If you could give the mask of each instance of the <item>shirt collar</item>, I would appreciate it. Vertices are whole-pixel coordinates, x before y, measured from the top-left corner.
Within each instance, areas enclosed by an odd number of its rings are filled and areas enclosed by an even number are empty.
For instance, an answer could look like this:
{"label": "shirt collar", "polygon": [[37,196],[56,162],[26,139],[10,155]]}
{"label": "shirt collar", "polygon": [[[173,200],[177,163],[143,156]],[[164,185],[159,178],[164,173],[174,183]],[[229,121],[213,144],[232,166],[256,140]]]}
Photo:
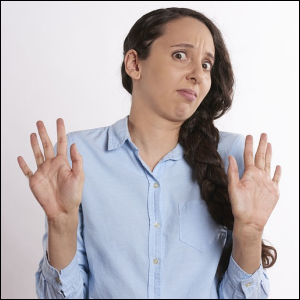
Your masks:
{"label": "shirt collar", "polygon": [[113,150],[118,148],[122,146],[127,139],[130,139],[130,135],[128,129],[128,116],[124,117],[126,118],[121,119],[109,127],[108,132],[108,151]]}
{"label": "shirt collar", "polygon": [[[126,118],[121,119],[109,127],[108,132],[108,150],[110,151],[116,149],[120,147],[124,144],[127,139],[129,143],[129,144],[132,149],[138,150],[138,149],[135,145],[131,140],[131,139],[128,128],[128,120],[129,116],[124,117]],[[170,159],[171,160],[178,160],[182,158],[184,154],[184,150],[182,146],[178,143],[177,146],[164,157],[164,160]]]}

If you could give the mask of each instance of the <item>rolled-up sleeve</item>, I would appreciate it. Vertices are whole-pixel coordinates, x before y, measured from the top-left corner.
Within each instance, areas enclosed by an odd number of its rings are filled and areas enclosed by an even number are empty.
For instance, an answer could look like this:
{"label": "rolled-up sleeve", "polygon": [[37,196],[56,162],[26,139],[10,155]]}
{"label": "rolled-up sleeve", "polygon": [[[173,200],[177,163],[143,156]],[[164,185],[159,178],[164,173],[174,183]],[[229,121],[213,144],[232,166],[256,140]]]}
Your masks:
{"label": "rolled-up sleeve", "polygon": [[256,272],[252,274],[249,274],[243,271],[234,260],[231,255],[228,268],[220,284],[219,289],[219,293],[220,299],[264,299],[268,298],[269,290],[269,281],[265,269],[262,268],[262,263]]}
{"label": "rolled-up sleeve", "polygon": [[42,260],[36,273],[36,289],[37,295],[39,299],[58,299],[71,298],[78,299],[83,298],[83,279],[80,273],[80,269],[77,261],[77,257],[75,256],[70,264],[59,272],[48,263],[47,254],[45,254]]}

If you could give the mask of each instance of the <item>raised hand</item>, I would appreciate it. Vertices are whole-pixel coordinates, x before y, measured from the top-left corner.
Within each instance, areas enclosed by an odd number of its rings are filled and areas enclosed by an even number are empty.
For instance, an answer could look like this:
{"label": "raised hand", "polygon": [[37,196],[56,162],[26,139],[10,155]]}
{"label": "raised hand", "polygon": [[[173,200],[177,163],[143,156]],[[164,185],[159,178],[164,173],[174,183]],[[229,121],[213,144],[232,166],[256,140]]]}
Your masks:
{"label": "raised hand", "polygon": [[29,180],[29,185],[31,190],[35,197],[46,213],[48,221],[60,219],[62,217],[78,213],[78,208],[81,201],[84,180],[83,165],[82,158],[77,149],[74,143],[70,149],[70,154],[72,162],[72,170],[69,164],[67,156],[67,138],[63,119],[57,119],[57,154],[55,157],[53,147],[42,120],[37,122],[38,132],[42,142],[44,153],[43,155],[39,145],[36,133],[31,133],[30,138],[31,144],[36,161],[37,169],[35,173],[32,172],[22,157],[18,156],[18,163],[24,174]]}
{"label": "raised hand", "polygon": [[279,187],[278,187],[281,175],[281,166],[276,166],[273,178],[270,177],[270,173],[272,153],[272,149],[271,144],[267,142],[267,135],[262,133],[257,151],[254,158],[253,151],[253,138],[250,134],[246,137],[244,154],[245,170],[241,180],[239,178],[238,171],[238,167],[234,157],[230,156],[229,159],[228,178],[229,182],[229,192],[234,218],[234,222],[242,226],[244,225],[251,230],[258,232],[262,232],[264,227],[276,204],[279,198]]}

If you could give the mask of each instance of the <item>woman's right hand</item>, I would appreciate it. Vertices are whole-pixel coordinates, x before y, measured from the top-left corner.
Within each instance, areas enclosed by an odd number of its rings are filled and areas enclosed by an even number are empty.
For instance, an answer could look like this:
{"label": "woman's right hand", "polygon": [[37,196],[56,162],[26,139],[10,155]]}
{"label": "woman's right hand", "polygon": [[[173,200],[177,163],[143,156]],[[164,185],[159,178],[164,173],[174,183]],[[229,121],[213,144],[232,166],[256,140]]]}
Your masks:
{"label": "woman's right hand", "polygon": [[75,144],[71,145],[70,152],[72,163],[72,170],[69,164],[67,156],[67,138],[63,119],[57,119],[57,154],[55,157],[53,146],[42,121],[37,122],[38,132],[43,145],[44,155],[41,150],[35,132],[30,135],[31,144],[37,165],[37,169],[35,173],[32,172],[22,157],[18,156],[18,163],[24,174],[29,180],[29,185],[32,192],[37,200],[44,210],[49,221],[61,220],[78,213],[78,209],[81,201],[84,181],[83,164],[82,158],[77,149]]}

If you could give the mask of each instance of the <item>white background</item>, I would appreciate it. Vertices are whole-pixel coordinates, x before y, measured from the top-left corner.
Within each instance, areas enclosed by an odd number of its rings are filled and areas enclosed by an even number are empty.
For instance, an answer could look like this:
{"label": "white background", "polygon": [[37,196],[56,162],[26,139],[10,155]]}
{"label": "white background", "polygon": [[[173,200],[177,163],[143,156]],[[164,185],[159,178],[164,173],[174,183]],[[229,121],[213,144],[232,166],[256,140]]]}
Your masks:
{"label": "white background", "polygon": [[261,132],[266,132],[273,147],[273,172],[276,164],[282,165],[281,197],[265,229],[264,236],[278,249],[278,261],[268,272],[271,283],[271,299],[299,299],[299,1],[265,1],[221,1],[175,1],[73,2],[30,1],[18,2],[1,1],[1,196],[1,298],[35,298],[35,272],[42,255],[42,237],[44,230],[44,213],[28,188],[28,182],[17,165],[17,156],[22,155],[34,171],[35,164],[29,141],[30,132],[36,132],[36,121],[43,120],[54,144],[56,140],[56,119],[62,117],[65,121],[67,132],[110,125],[130,112],[130,96],[122,87],[120,74],[123,40],[135,21],[150,10],[172,6],[183,6],[197,10],[211,18],[222,31],[231,56],[236,79],[235,101],[232,110],[217,123],[219,129],[253,135],[256,146]]}

